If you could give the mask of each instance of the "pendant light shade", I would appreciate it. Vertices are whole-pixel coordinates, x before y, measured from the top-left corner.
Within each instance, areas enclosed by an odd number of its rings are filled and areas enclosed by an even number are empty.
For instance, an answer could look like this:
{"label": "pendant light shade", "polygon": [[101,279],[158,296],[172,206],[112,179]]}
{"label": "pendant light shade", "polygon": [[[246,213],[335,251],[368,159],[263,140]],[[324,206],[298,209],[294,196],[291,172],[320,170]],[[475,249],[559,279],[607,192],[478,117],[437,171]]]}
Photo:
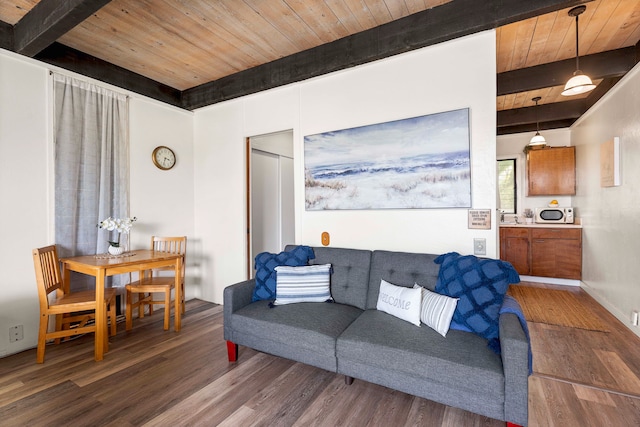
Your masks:
{"label": "pendant light shade", "polygon": [[562,93],[561,94],[565,96],[571,96],[580,94],[585,93],[592,90],[596,87],[588,76],[581,73],[578,69],[574,74],[574,75],[566,84]]}
{"label": "pendant light shade", "polygon": [[532,138],[530,141],[529,146],[537,146],[546,145],[546,141],[544,137],[540,134],[539,130],[538,111],[538,103],[541,99],[541,97],[536,97],[531,100],[534,101],[536,105],[536,129],[537,129],[536,133]]}
{"label": "pendant light shade", "polygon": [[576,70],[573,76],[566,84],[562,93],[563,96],[572,96],[588,92],[592,90],[596,87],[588,76],[582,73],[579,66],[579,48],[578,23],[579,15],[583,13],[586,9],[586,6],[582,5],[573,8],[568,12],[569,16],[574,16],[576,21]]}
{"label": "pendant light shade", "polygon": [[532,138],[530,141],[529,145],[541,145],[546,144],[546,141],[544,137],[538,131]]}

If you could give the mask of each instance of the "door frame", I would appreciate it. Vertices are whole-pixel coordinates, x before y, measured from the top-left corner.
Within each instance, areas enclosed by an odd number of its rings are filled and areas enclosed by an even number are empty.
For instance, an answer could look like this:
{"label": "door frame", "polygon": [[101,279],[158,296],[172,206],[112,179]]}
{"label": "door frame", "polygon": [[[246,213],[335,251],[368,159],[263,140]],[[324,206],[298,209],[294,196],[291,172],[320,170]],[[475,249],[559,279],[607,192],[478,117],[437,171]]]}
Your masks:
{"label": "door frame", "polygon": [[[291,157],[276,152],[264,151],[266,153],[270,153],[274,155],[278,155],[280,159],[285,158],[289,158],[295,161],[293,153],[294,149],[293,129],[286,129],[279,131],[258,135],[250,136],[245,138],[245,146],[246,168],[245,174],[246,186],[246,248],[247,270],[247,279],[251,278],[253,274],[253,259],[252,255],[253,250],[252,235],[253,231],[252,198],[252,157],[254,149],[252,139],[256,138],[284,133],[291,133],[290,150]],[[293,214],[295,219],[295,188],[291,194],[294,201]],[[293,232],[295,238],[296,231],[294,223]],[[263,151],[259,147],[255,150]],[[296,177],[291,178],[295,180]]]}

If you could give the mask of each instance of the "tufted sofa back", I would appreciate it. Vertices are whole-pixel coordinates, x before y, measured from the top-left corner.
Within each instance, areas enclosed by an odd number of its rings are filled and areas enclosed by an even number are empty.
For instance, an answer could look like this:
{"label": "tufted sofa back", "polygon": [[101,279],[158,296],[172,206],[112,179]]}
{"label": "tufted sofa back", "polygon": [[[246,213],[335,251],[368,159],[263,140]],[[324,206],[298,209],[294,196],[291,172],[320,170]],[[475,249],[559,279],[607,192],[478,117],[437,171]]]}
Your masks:
{"label": "tufted sofa back", "polygon": [[331,294],[335,302],[345,304],[351,305],[364,310],[366,306],[369,281],[369,275],[371,260],[371,251],[365,250],[336,248],[320,247],[314,247],[315,259],[310,260],[310,264],[324,264],[328,263],[332,264],[333,272],[331,278]]}
{"label": "tufted sofa back", "polygon": [[377,250],[372,253],[370,274],[369,275],[369,288],[367,300],[366,309],[375,309],[378,298],[381,279],[398,286],[412,287],[416,283],[430,290],[434,290],[438,276],[440,266],[434,263],[434,260],[438,255],[416,253],[396,252]]}
{"label": "tufted sofa back", "polygon": [[[378,250],[374,251],[353,249],[326,247],[313,247],[315,258],[308,263],[314,265],[331,263],[333,270],[331,277],[331,294],[335,302],[354,306],[361,309],[375,309],[378,297],[381,278],[395,285],[411,287],[415,283],[434,291],[440,266],[434,263],[434,259],[439,255],[386,251]],[[284,250],[290,250],[296,246],[288,245]]]}

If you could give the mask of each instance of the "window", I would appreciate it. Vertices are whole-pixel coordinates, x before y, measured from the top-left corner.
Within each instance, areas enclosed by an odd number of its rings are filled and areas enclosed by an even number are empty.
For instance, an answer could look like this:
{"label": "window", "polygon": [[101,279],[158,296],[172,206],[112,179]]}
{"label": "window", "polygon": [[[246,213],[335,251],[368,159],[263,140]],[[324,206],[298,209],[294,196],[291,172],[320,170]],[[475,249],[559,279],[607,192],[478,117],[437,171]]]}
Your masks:
{"label": "window", "polygon": [[498,208],[504,213],[517,213],[517,200],[516,159],[505,159],[503,160],[498,160],[498,191],[499,195]]}

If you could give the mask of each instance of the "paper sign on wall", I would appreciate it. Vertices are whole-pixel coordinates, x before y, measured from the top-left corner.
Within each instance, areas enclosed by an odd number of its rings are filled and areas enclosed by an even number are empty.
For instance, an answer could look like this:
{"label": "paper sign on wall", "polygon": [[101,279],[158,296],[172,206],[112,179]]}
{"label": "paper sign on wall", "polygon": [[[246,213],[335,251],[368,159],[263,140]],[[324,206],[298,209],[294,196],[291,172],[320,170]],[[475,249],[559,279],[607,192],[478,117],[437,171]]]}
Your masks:
{"label": "paper sign on wall", "polygon": [[468,212],[468,229],[491,229],[491,210],[487,209],[486,210],[476,209],[470,209]]}
{"label": "paper sign on wall", "polygon": [[600,163],[601,183],[601,187],[606,187],[619,186],[621,182],[620,175],[620,145],[618,136],[600,145]]}

